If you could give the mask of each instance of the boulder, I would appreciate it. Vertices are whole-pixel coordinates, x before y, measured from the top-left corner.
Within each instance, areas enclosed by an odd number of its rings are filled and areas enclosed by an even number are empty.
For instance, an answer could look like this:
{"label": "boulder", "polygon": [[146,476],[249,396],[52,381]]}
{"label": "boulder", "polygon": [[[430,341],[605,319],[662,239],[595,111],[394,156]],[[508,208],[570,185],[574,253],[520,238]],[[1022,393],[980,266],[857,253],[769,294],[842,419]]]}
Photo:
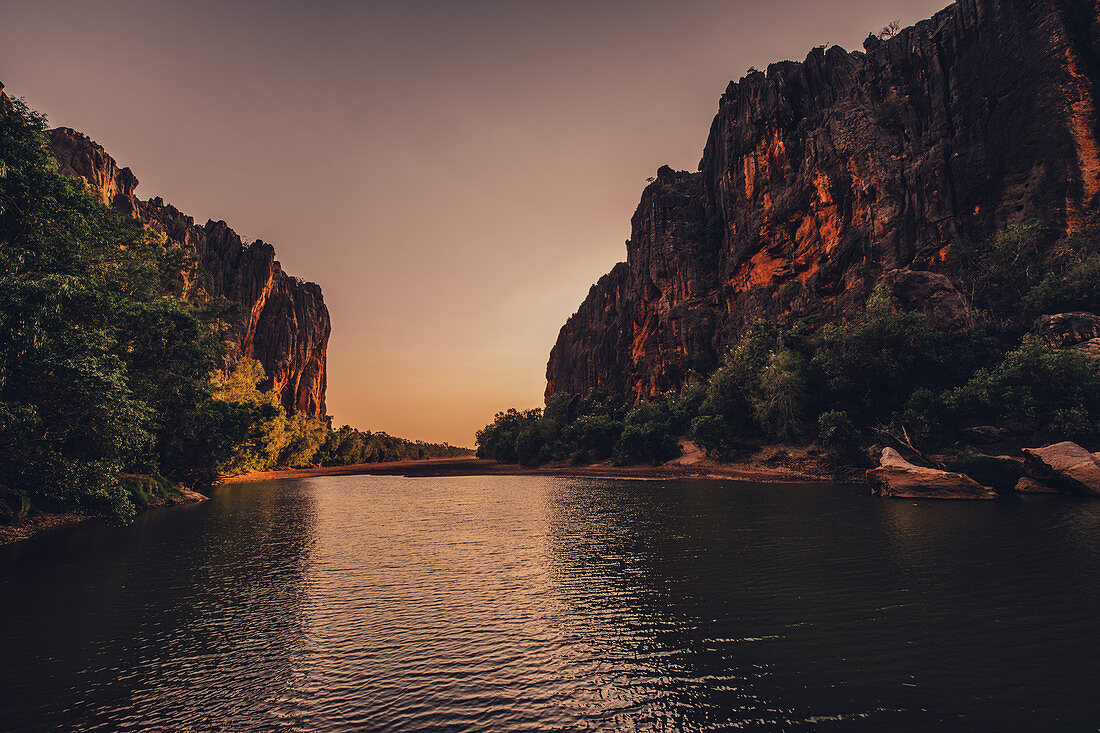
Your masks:
{"label": "boulder", "polygon": [[1050,348],[1068,348],[1086,344],[1094,339],[1100,338],[1100,316],[1086,312],[1070,312],[1057,314],[1040,316],[1033,324],[1032,332],[1044,341]]}
{"label": "boulder", "polygon": [[1025,457],[1024,470],[1029,477],[1048,484],[1060,491],[1071,493],[1100,496],[1100,462],[1096,455],[1070,440],[1045,447],[1023,450]]}
{"label": "boulder", "polygon": [[886,271],[882,277],[883,283],[904,308],[911,310],[919,310],[941,323],[959,324],[965,322],[970,314],[970,310],[964,297],[946,275],[925,271],[904,268]]}
{"label": "boulder", "polygon": [[1059,493],[1055,488],[1047,484],[1026,476],[1019,479],[1015,488],[1015,492],[1023,494],[1055,494]]}
{"label": "boulder", "polygon": [[1089,340],[1079,343],[1072,347],[1074,349],[1095,358],[1100,358],[1100,338],[1093,338]]}
{"label": "boulder", "polygon": [[198,503],[208,500],[209,497],[186,487],[181,486],[179,499],[181,503]]}
{"label": "boulder", "polygon": [[976,426],[965,429],[964,433],[968,438],[976,443],[985,444],[992,444],[1001,442],[1008,439],[1012,436],[1012,431],[1006,428],[988,425]]}
{"label": "boulder", "polygon": [[917,466],[907,461],[894,449],[887,447],[883,451],[879,467],[867,471],[867,478],[879,487],[877,492],[884,496],[904,498],[953,499],[971,499],[986,500],[995,498],[996,494],[991,488],[983,486],[964,474]]}

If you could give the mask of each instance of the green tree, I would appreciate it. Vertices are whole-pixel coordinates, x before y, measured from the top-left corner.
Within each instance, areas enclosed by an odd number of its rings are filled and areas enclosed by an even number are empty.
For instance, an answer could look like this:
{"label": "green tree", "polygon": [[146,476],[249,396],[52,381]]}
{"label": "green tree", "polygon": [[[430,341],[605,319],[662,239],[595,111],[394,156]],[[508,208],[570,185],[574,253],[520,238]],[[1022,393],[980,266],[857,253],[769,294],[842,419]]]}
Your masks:
{"label": "green tree", "polygon": [[1100,442],[1100,360],[1072,349],[1052,350],[1035,337],[1027,336],[994,367],[980,369],[962,386],[945,392],[945,403],[959,424],[968,420],[1012,420],[1029,422],[1052,439],[1071,439],[1093,444]]}
{"label": "green tree", "polygon": [[957,285],[975,307],[999,330],[1012,330],[1022,325],[1023,310],[1022,305],[1029,290],[1041,280],[1045,271],[1043,252],[1047,236],[1037,221],[1023,225],[1012,225],[1004,228],[990,240],[976,243],[965,239],[957,242],[949,249],[949,265]]}
{"label": "green tree", "polygon": [[121,522],[133,516],[134,505],[118,478],[121,472],[156,472],[177,470],[176,427],[187,420],[200,421],[208,395],[208,374],[220,358],[219,326],[208,309],[185,302],[180,293],[188,262],[182,251],[138,222],[103,206],[81,182],[58,174],[43,136],[45,120],[14,99],[0,109],[0,486],[43,507],[93,512]]}

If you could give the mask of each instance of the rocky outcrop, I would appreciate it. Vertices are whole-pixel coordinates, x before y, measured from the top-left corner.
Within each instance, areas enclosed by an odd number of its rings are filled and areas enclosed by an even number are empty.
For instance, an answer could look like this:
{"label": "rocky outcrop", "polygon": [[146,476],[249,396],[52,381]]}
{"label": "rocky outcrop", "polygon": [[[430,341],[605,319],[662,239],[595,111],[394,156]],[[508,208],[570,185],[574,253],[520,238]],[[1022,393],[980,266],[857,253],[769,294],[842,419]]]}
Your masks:
{"label": "rocky outcrop", "polygon": [[674,171],[666,166],[659,169],[653,182],[646,189],[632,221],[632,239],[627,242],[628,262],[619,264],[593,287],[577,314],[564,325],[551,355],[547,373],[548,393],[587,391],[590,387],[626,391],[650,396],[679,385],[691,368],[715,364],[716,358],[712,343],[718,317],[713,281],[716,262],[707,236],[703,186],[700,175]]}
{"label": "rocky outcrop", "polygon": [[1016,492],[1022,494],[1055,494],[1059,493],[1054,487],[1030,477],[1024,476],[1017,481],[1015,488]]}
{"label": "rocky outcrop", "polygon": [[1012,436],[1012,431],[1004,427],[987,425],[980,425],[966,428],[963,432],[969,440],[981,444],[995,444],[1008,439]]}
{"label": "rocky outcrop", "polygon": [[940,323],[964,326],[972,313],[965,298],[950,279],[944,274],[905,268],[887,271],[882,278],[882,284],[905,310],[919,310]]}
{"label": "rocky outcrop", "polygon": [[104,203],[125,214],[138,217],[195,255],[198,263],[197,281],[188,284],[193,297],[222,297],[238,305],[238,312],[230,327],[227,367],[244,357],[260,360],[287,410],[315,416],[325,416],[326,354],[331,322],[319,285],[303,282],[283,272],[271,245],[260,240],[246,243],[223,221],[207,221],[203,226],[159,198],[142,201],[134,195],[138,181],[129,168],[120,168],[102,147],[83,134],[64,127],[48,131],[50,145],[61,172],[85,180]]}
{"label": "rocky outcrop", "polygon": [[619,386],[642,398],[678,386],[691,369],[709,364],[757,318],[794,318],[813,324],[842,320],[860,307],[877,284],[933,293],[932,312],[951,319],[964,308],[949,282],[921,272],[936,271],[957,238],[984,239],[1008,224],[1038,220],[1049,241],[1082,227],[1100,192],[1097,85],[1100,80],[1100,28],[1095,0],[962,0],[888,40],[869,39],[864,53],[818,47],[802,63],[782,62],[730,84],[720,101],[697,173],[661,169],[645,191],[633,220],[626,261],[601,280],[561,331],[547,367],[547,393]]}
{"label": "rocky outcrop", "polygon": [[1087,343],[1100,337],[1100,316],[1085,312],[1071,312],[1052,315],[1045,315],[1038,318],[1032,328],[1032,332],[1040,338],[1049,346],[1056,349],[1074,347]]}
{"label": "rocky outcrop", "polygon": [[1100,463],[1095,455],[1076,443],[1067,441],[1040,448],[1023,450],[1025,457],[1024,470],[1030,478],[1052,487],[1061,492],[1100,496]]}
{"label": "rocky outcrop", "polygon": [[983,486],[964,474],[917,466],[908,462],[892,448],[884,448],[879,467],[867,471],[867,478],[882,496],[903,498],[950,499],[992,499],[997,496],[993,489]]}
{"label": "rocky outcrop", "polygon": [[1094,338],[1078,344],[1073,347],[1075,350],[1095,358],[1100,358],[1100,338]]}
{"label": "rocky outcrop", "polygon": [[129,168],[119,168],[113,158],[100,146],[83,134],[69,128],[62,127],[49,130],[47,134],[52,153],[61,173],[84,179],[105,205],[112,207],[132,217],[139,216],[138,202],[134,194],[138,181]]}

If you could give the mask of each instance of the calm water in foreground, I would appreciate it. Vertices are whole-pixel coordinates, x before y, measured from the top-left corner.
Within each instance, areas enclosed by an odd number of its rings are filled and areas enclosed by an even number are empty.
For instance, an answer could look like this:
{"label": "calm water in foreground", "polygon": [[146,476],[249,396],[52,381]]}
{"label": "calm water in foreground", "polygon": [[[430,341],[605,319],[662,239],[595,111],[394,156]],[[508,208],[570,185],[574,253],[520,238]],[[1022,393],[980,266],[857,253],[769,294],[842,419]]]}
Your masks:
{"label": "calm water in foreground", "polygon": [[1100,717],[1100,503],[1052,499],[1003,504],[890,501],[849,486],[767,486],[721,482],[636,482],[538,477],[405,478],[331,477],[225,486],[205,505],[153,511],[123,530],[87,525],[0,550],[0,730],[614,730],[828,729],[1096,730]]}

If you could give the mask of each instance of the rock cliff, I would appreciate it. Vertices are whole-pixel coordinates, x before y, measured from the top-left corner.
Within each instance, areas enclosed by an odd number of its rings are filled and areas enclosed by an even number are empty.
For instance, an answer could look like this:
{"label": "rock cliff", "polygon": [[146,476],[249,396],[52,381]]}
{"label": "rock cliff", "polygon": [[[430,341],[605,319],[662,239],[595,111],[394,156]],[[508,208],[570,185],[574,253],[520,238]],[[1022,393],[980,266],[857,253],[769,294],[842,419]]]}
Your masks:
{"label": "rock cliff", "polygon": [[547,394],[603,387],[645,397],[678,387],[689,370],[708,367],[757,318],[795,318],[815,324],[845,319],[885,277],[889,286],[912,284],[938,293],[931,309],[951,318],[959,316],[953,285],[910,273],[935,270],[955,240],[985,238],[1007,224],[1039,220],[1051,241],[1080,227],[1096,204],[1100,188],[1100,142],[1097,85],[1100,80],[1100,15],[1097,0],[960,0],[933,17],[884,40],[869,36],[863,52],[817,47],[802,63],[782,62],[730,84],[721,98],[697,172],[677,172],[663,166],[643,193],[633,220],[626,260],[599,281],[561,331],[547,366]]}
{"label": "rock cliff", "polygon": [[208,221],[203,226],[157,197],[142,202],[134,194],[139,181],[128,168],[120,168],[101,146],[79,132],[63,127],[48,131],[48,139],[61,173],[84,179],[106,204],[126,214],[140,218],[195,255],[199,266],[199,281],[191,284],[196,296],[224,297],[239,306],[239,315],[231,325],[229,365],[245,356],[260,360],[287,410],[315,416],[325,416],[326,353],[331,321],[319,286],[296,279],[283,271],[272,245],[258,240],[247,244],[223,221]]}

